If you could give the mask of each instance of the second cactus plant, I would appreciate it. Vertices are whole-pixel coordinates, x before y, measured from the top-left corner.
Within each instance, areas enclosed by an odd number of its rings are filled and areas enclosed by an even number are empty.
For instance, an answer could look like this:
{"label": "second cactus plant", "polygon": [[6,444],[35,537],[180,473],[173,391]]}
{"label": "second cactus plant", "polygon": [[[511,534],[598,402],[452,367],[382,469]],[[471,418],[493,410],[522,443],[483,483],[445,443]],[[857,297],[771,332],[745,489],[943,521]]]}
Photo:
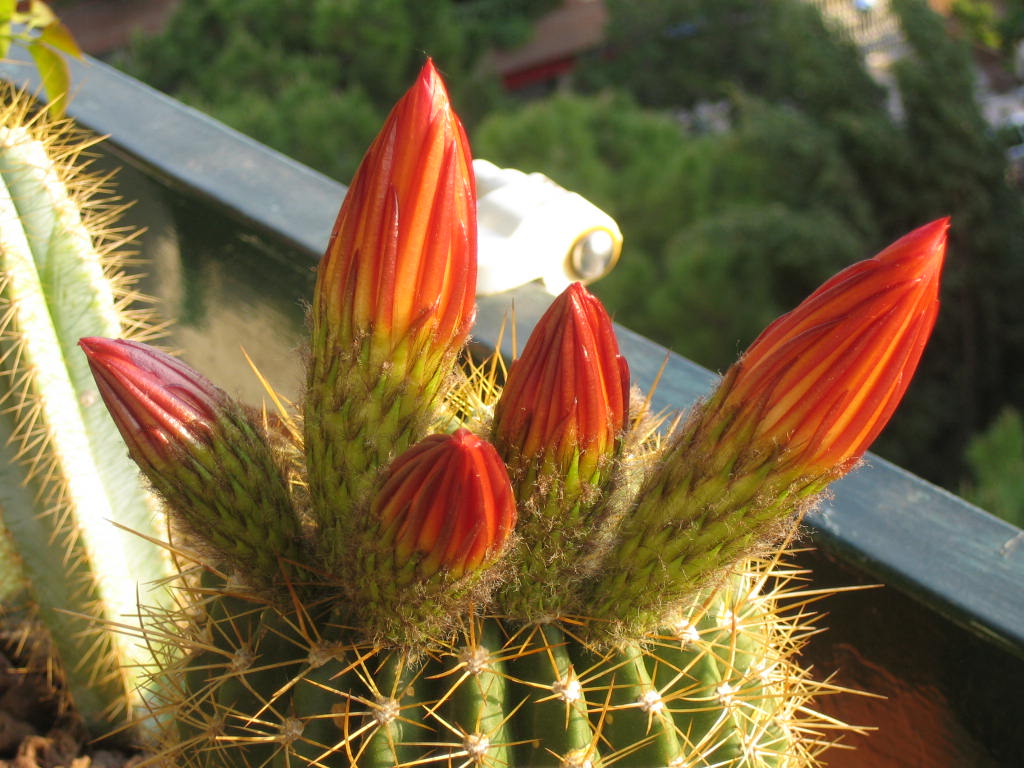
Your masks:
{"label": "second cactus plant", "polygon": [[75,345],[81,336],[99,334],[152,339],[157,327],[126,266],[125,247],[135,237],[116,223],[124,207],[113,193],[110,175],[90,170],[87,155],[98,139],[77,132],[68,121],[50,119],[27,93],[0,86],[0,612],[28,618],[42,626],[34,657],[53,681],[63,707],[72,703],[86,730],[95,738],[126,726],[148,710],[140,697],[142,679],[152,673],[153,649],[121,629],[138,624],[139,603],[164,602],[159,584],[174,575],[167,552],[155,543],[165,532],[158,502],[145,488],[101,402],[88,365]]}
{"label": "second cactus plant", "polygon": [[947,221],[925,225],[874,257],[846,269],[769,327],[671,436],[660,439],[642,399],[630,394],[629,374],[606,310],[580,285],[571,286],[551,305],[504,381],[480,386],[460,359],[474,317],[475,195],[468,142],[431,63],[392,112],[351,184],[319,271],[312,307],[307,389],[300,413],[267,413],[242,406],[188,366],[142,344],[89,336],[81,341],[104,399],[139,466],[166,501],[177,530],[181,604],[148,628],[167,647],[165,667],[154,679],[154,714],[164,730],[157,761],[180,766],[637,766],[810,767],[829,740],[829,724],[807,703],[821,689],[794,661],[808,627],[777,598],[791,576],[775,557],[781,542],[830,481],[852,468],[888,419],[916,366],[935,319]]}

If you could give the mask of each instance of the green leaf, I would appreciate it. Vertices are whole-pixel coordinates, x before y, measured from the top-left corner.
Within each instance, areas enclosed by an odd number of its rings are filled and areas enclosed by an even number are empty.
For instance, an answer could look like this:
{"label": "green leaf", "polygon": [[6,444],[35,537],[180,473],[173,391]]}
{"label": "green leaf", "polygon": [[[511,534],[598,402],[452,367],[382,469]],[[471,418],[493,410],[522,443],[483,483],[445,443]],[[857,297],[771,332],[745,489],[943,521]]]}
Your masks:
{"label": "green leaf", "polygon": [[37,67],[48,102],[48,111],[51,117],[58,118],[63,116],[66,99],[70,82],[70,76],[66,62],[59,54],[37,40],[28,44],[28,49]]}
{"label": "green leaf", "polygon": [[11,20],[14,14],[16,7],[16,0],[0,0],[0,58],[6,58],[10,48],[12,38],[11,27]]}
{"label": "green leaf", "polygon": [[72,34],[65,24],[55,18],[50,24],[43,28],[37,40],[41,43],[78,59],[82,59],[82,52]]}

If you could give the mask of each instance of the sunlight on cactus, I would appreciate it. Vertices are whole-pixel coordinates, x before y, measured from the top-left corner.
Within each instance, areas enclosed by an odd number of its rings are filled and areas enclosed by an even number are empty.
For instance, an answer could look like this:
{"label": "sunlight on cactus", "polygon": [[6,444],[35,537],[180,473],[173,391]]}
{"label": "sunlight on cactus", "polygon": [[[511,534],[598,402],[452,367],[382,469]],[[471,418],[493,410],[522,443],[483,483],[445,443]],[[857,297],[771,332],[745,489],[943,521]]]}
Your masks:
{"label": "sunlight on cactus", "polygon": [[177,610],[153,613],[142,633],[167,655],[152,683],[162,738],[153,763],[171,766],[501,766],[751,768],[811,766],[846,727],[815,712],[814,697],[837,691],[798,666],[798,653],[815,630],[809,604],[821,596],[780,555],[821,490],[855,464],[901,398],[934,321],[947,222],[928,224],[872,259],[847,269],[770,327],[725,376],[717,391],[663,438],[642,394],[634,393],[606,311],[577,283],[556,298],[502,382],[503,364],[459,361],[474,314],[474,193],[468,143],[430,61],[373,143],[348,193],[320,268],[312,308],[307,391],[298,413],[282,403],[275,415],[242,407],[189,367],[141,344],[90,337],[81,341],[103,397],[140,467],[165,499],[176,530],[172,548],[182,566]]}
{"label": "sunlight on cactus", "polygon": [[[138,624],[138,601],[155,602],[154,585],[173,573],[166,552],[152,541],[163,536],[157,501],[145,492],[101,401],[87,365],[75,346],[81,335],[112,335],[145,340],[160,334],[150,307],[134,286],[138,278],[129,271],[133,233],[116,225],[124,206],[113,193],[110,175],[90,171],[87,153],[98,140],[76,132],[67,121],[53,121],[38,111],[29,95],[5,87],[0,92],[0,261],[0,533],[8,550],[0,564],[0,581],[7,584],[1,599],[10,609],[23,589],[29,615],[50,630],[36,660],[48,668],[56,658],[57,689],[73,701],[76,710],[96,737],[124,724],[131,710],[145,710],[139,698],[139,678],[151,672],[151,651],[122,633],[104,631],[104,625]],[[114,520],[135,533],[115,528]]]}

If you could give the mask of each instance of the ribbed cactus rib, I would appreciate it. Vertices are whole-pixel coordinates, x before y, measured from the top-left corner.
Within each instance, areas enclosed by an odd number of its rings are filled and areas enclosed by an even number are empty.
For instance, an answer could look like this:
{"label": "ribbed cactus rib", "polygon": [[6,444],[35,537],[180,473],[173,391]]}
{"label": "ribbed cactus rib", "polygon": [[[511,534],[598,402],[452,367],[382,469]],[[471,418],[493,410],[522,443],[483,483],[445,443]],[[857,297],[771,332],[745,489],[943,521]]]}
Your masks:
{"label": "ribbed cactus rib", "polygon": [[111,729],[126,709],[143,709],[136,687],[153,662],[150,650],[129,632],[105,632],[103,624],[138,626],[139,603],[161,602],[150,591],[154,583],[170,574],[169,560],[154,542],[161,537],[156,507],[140,485],[138,474],[99,399],[88,366],[75,346],[80,335],[121,335],[128,323],[116,282],[109,277],[111,260],[98,250],[81,210],[86,203],[70,175],[75,150],[59,144],[68,138],[39,118],[27,126],[17,123],[25,108],[15,103],[2,116],[8,124],[0,126],[0,419],[0,510],[31,585],[31,594],[63,660],[70,693],[80,713],[97,733]]}

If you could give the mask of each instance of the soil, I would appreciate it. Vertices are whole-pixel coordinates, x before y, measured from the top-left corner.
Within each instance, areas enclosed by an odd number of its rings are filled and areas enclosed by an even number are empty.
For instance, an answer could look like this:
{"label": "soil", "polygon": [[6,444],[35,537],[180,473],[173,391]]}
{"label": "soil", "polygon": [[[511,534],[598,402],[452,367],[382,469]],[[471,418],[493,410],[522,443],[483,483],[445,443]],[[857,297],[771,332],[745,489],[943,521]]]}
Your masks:
{"label": "soil", "polygon": [[11,649],[0,649],[0,768],[131,768],[140,764],[144,756],[96,747],[87,743],[76,726],[72,717],[61,711],[60,700],[44,671],[30,672],[19,666],[7,655]]}

